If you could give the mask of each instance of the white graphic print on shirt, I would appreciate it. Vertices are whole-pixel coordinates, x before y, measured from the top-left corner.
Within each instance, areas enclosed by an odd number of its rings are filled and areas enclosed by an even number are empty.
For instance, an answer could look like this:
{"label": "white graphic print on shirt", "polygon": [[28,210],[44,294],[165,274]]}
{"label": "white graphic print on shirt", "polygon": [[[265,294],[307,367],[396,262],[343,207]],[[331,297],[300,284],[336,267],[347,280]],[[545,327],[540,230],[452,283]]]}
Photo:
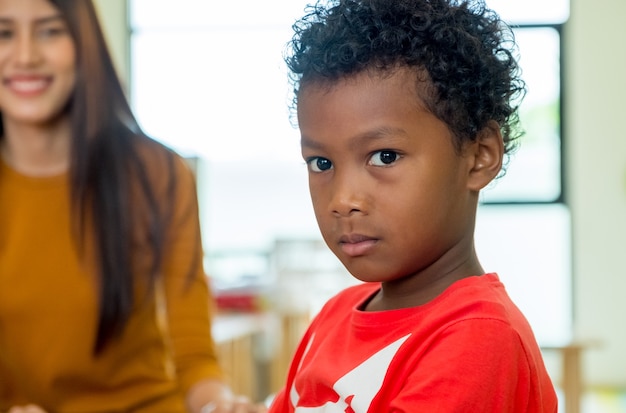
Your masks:
{"label": "white graphic print on shirt", "polygon": [[[290,391],[290,399],[296,413],[343,413],[353,411],[357,413],[366,413],[371,403],[381,387],[389,366],[399,348],[410,335],[410,334],[392,343],[379,351],[342,377],[333,386],[333,390],[340,396],[337,402],[328,401],[319,407],[306,407],[298,406],[300,398],[294,383]],[[316,336],[313,336],[307,346],[302,359],[304,359]]]}

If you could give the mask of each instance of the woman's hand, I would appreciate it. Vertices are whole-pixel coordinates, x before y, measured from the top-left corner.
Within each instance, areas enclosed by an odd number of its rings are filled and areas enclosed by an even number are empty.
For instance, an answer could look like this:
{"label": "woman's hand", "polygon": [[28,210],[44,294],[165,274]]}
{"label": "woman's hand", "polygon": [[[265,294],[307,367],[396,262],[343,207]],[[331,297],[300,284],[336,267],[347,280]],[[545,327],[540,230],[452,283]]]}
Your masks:
{"label": "woman's hand", "polygon": [[220,381],[211,379],[198,382],[189,390],[186,400],[189,412],[192,413],[263,413],[267,412],[267,408],[262,404],[258,404],[252,403],[248,397],[233,395],[229,387]]}
{"label": "woman's hand", "polygon": [[48,413],[40,407],[35,405],[30,404],[32,405],[20,406],[15,406],[10,409],[9,409],[8,413]]}
{"label": "woman's hand", "polygon": [[200,413],[263,413],[267,412],[267,408],[261,404],[253,404],[247,397],[241,396],[236,396],[229,400],[222,400],[218,402],[211,402],[203,406]]}

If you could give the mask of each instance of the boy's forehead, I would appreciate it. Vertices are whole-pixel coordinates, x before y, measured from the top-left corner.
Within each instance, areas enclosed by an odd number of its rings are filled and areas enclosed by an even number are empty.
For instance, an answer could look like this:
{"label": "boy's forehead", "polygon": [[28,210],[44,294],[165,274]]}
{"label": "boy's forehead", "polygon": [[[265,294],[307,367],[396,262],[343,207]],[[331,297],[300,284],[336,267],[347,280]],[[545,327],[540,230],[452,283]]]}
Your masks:
{"label": "boy's forehead", "polygon": [[390,73],[360,73],[332,81],[326,79],[321,82],[311,82],[301,89],[297,109],[297,121],[302,136],[312,136],[337,135],[353,136],[363,134],[380,136],[389,134],[379,132],[405,128],[410,123],[414,128],[416,122],[424,117],[418,113],[432,113],[417,91],[415,73],[407,70],[398,70]]}
{"label": "boy's forehead", "polygon": [[306,94],[329,94],[346,87],[357,90],[363,87],[371,86],[373,84],[385,84],[398,86],[405,90],[413,92],[415,98],[414,100],[421,108],[427,107],[434,97],[435,90],[427,71],[422,68],[399,65],[391,68],[381,69],[374,68],[347,74],[333,78],[318,76],[313,76],[301,79],[300,86],[298,92],[298,110],[302,99],[306,99]]}

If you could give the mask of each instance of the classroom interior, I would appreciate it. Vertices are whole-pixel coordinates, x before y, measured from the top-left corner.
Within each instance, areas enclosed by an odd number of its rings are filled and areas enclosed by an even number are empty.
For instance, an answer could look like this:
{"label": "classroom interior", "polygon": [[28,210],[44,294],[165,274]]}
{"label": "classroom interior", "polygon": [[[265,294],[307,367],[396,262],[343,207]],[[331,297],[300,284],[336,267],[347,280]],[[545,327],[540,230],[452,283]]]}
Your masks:
{"label": "classroom interior", "polygon": [[[558,244],[567,250],[567,261],[559,269],[566,273],[565,282],[552,287],[538,275],[546,262],[533,256],[522,257],[524,264],[538,273],[520,281],[526,283],[525,304],[535,318],[553,317],[558,325],[546,328],[546,335],[556,331],[561,335],[542,344],[547,365],[558,387],[562,413],[626,413],[626,267],[624,263],[626,248],[626,130],[623,126],[626,90],[626,47],[626,2],[619,0],[570,0],[567,20],[562,25],[561,141],[563,202],[568,214],[553,218],[566,225]],[[270,163],[268,168],[249,183],[251,194],[235,193],[226,186],[210,192],[215,174],[230,174],[233,183],[252,179],[237,172],[232,164],[215,162],[191,155],[190,160],[197,171],[200,203],[210,209],[216,193],[223,195],[221,203],[214,202],[213,216],[247,199],[255,200],[248,208],[251,212],[231,223],[232,239],[210,235],[215,222],[203,223],[206,228],[205,244],[209,250],[221,242],[229,243],[228,255],[218,248],[207,259],[208,271],[226,275],[213,283],[219,309],[213,331],[234,389],[260,400],[279,389],[293,347],[315,308],[337,289],[354,282],[322,244],[312,222],[305,224],[298,220],[264,249],[237,248],[238,231],[260,233],[266,228],[254,229],[259,222],[281,221],[281,215],[275,212],[262,216],[256,201],[267,195],[287,209],[302,209],[310,213],[304,173],[280,168],[291,163],[267,158],[250,162],[259,171]],[[131,92],[139,72],[132,50],[131,0],[95,0],[120,76]],[[207,50],[192,51],[215,61],[215,71],[228,70],[229,57]],[[262,267],[271,277],[270,283],[256,277],[233,277],[231,272],[243,269],[255,274]],[[163,59],[168,59],[168,47],[177,47],[174,36],[165,36],[161,46]],[[531,247],[546,242],[544,233],[539,231],[525,242]],[[225,102],[221,110],[233,109],[245,96],[239,95],[230,102]],[[203,118],[204,107],[189,108],[190,116]],[[194,0],[183,0],[171,6],[183,11]],[[168,88],[177,75],[163,79],[163,89]],[[278,190],[275,182],[288,182],[289,190]],[[285,145],[297,153],[296,139]],[[193,16],[194,25],[201,21],[203,16]],[[181,61],[179,66],[184,72],[186,61]],[[277,7],[288,3],[276,0]],[[263,2],[268,10],[273,2]],[[529,205],[519,216],[532,209]]]}

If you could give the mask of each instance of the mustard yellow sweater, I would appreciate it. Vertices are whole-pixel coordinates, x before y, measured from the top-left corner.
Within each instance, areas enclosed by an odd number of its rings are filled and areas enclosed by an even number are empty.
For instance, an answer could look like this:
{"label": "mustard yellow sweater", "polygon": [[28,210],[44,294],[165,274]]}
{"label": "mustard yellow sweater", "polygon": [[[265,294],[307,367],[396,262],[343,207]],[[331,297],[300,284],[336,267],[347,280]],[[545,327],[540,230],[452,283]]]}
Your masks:
{"label": "mustard yellow sweater", "polygon": [[73,236],[67,175],[42,178],[34,178],[21,175],[0,161],[0,413],[12,406],[35,402],[52,413],[93,412],[175,413],[184,411],[184,394],[191,385],[202,378],[221,377],[210,332],[210,294],[201,262],[196,265],[193,281],[189,284],[188,271],[195,255],[201,250],[198,228],[197,200],[193,175],[180,157],[175,165],[178,178],[177,199],[160,201],[176,203],[171,242],[167,246],[161,303],[166,302],[167,312],[153,301],[148,305],[138,306],[122,336],[110,344],[100,356],[92,356],[98,317],[98,300],[94,264],[80,259],[77,242]]}

